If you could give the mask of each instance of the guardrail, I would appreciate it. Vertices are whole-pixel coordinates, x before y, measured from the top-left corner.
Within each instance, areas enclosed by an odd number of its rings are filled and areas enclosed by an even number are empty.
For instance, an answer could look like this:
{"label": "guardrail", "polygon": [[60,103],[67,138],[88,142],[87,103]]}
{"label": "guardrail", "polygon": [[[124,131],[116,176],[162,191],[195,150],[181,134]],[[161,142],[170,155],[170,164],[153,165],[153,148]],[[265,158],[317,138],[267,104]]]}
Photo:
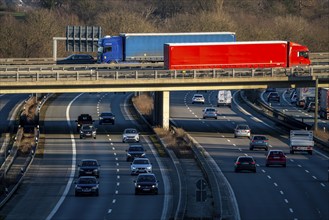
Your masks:
{"label": "guardrail", "polygon": [[[280,111],[275,109],[268,105],[257,99],[255,103],[255,104],[250,103],[252,102],[246,101],[247,104],[257,111],[262,114],[264,114],[270,118],[271,119],[277,122],[290,129],[305,129],[310,130],[314,127],[301,121],[292,116],[287,115]],[[329,148],[329,142],[325,140],[323,140],[315,136],[314,137],[314,141],[328,148]],[[247,98],[248,97],[243,97],[244,95],[243,96],[242,94],[242,98],[246,100]]]}
{"label": "guardrail", "polygon": [[320,78],[329,78],[329,66],[313,66],[305,69],[295,68],[276,68],[254,69],[222,69],[202,70],[180,71],[177,70],[173,71],[165,70],[149,70],[145,69],[132,71],[128,70],[117,71],[113,70],[95,70],[65,71],[53,70],[31,71],[5,71],[0,74],[0,79],[2,82],[9,81],[53,81],[68,80],[79,81],[86,80],[90,81],[95,80],[114,80],[137,79],[157,79],[161,78],[170,79],[186,79],[209,78],[253,78],[268,77],[307,76],[317,76]]}

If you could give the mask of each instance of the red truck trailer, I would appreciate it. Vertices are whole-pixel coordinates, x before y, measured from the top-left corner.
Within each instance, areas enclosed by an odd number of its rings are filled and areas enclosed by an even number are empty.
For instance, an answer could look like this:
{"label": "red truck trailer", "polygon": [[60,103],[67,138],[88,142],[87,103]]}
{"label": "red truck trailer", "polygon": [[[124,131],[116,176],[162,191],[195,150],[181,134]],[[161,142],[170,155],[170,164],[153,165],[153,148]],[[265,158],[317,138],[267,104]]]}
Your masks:
{"label": "red truck trailer", "polygon": [[285,67],[307,66],[310,65],[309,52],[308,48],[293,42],[283,41],[251,41],[249,42],[237,42],[215,43],[168,43],[164,44],[164,68],[171,70],[203,69],[226,68],[262,68]]}

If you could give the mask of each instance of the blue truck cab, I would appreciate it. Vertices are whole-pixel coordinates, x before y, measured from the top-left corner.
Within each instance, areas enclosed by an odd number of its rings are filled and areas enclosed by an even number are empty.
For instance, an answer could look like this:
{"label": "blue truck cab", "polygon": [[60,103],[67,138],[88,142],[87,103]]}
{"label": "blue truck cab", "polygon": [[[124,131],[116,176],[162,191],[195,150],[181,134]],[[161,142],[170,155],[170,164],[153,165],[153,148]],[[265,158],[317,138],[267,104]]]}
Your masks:
{"label": "blue truck cab", "polygon": [[120,36],[106,36],[98,40],[98,45],[97,62],[100,63],[117,63],[122,61],[123,59],[123,38]]}

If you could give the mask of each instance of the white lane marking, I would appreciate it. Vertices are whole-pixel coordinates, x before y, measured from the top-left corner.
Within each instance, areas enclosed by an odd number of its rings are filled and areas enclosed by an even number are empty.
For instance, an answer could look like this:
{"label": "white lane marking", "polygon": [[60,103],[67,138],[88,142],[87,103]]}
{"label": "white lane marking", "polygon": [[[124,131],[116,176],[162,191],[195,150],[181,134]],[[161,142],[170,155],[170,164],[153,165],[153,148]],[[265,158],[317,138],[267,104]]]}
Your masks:
{"label": "white lane marking", "polygon": [[294,160],[292,159],[289,160],[292,162],[294,162]]}
{"label": "white lane marking", "polygon": [[[164,199],[162,212],[161,216],[161,220],[163,220],[167,219],[167,217],[166,215],[168,211],[169,205],[169,203],[171,196],[169,196],[170,188],[170,184],[164,184]],[[169,183],[168,175],[166,173],[165,169],[162,168],[164,167],[161,160],[156,156],[155,157],[155,158],[159,166],[162,178],[164,183]],[[150,142],[149,139],[145,139],[152,152],[153,155],[157,155],[157,153],[153,146]],[[180,178],[178,174],[179,180],[180,183]],[[178,203],[180,203],[180,198],[179,201]],[[177,214],[176,212],[175,216]]]}
{"label": "white lane marking", "polygon": [[71,128],[71,120],[69,114],[70,108],[74,101],[82,95],[84,93],[80,93],[82,94],[77,95],[68,105],[66,109],[66,116],[67,124],[70,129],[70,136],[72,145],[72,159],[71,170],[69,178],[64,191],[58,202],[57,202],[55,206],[49,214],[46,219],[47,220],[48,220],[52,219],[64,201],[70,189],[74,178],[76,165],[76,145],[75,138],[73,132]]}
{"label": "white lane marking", "polygon": [[292,208],[289,208],[289,210],[292,214],[294,212]]}
{"label": "white lane marking", "polygon": [[285,203],[289,204],[288,203],[288,200],[286,199],[284,199]]}
{"label": "white lane marking", "polygon": [[266,173],[266,171],[262,169],[261,171],[264,173]]}
{"label": "white lane marking", "polygon": [[268,178],[271,179],[271,176],[267,175]]}
{"label": "white lane marking", "polygon": [[233,144],[233,146],[236,146],[236,144]]}
{"label": "white lane marking", "polygon": [[280,191],[280,194],[283,195],[285,193],[282,191]]}
{"label": "white lane marking", "polygon": [[278,184],[275,182],[274,183],[274,184],[277,188]]}
{"label": "white lane marking", "polygon": [[309,171],[307,170],[304,171],[307,173],[309,173]]}
{"label": "white lane marking", "polygon": [[120,176],[118,174],[117,179],[120,179]]}
{"label": "white lane marking", "polygon": [[112,203],[116,203],[116,199],[114,199],[113,198]]}
{"label": "white lane marking", "polygon": [[225,136],[223,135],[220,137],[225,138]]}
{"label": "white lane marking", "polygon": [[320,182],[321,186],[325,187],[325,184],[321,183]]}
{"label": "white lane marking", "polygon": [[119,169],[117,169],[117,172],[119,172]]}
{"label": "white lane marking", "polygon": [[316,181],[317,179],[317,177],[313,176],[311,177],[314,178]]}
{"label": "white lane marking", "polygon": [[115,157],[117,155],[115,151],[113,154]]}
{"label": "white lane marking", "polygon": [[118,190],[117,191],[116,189],[115,194],[118,194]]}
{"label": "white lane marking", "polygon": [[297,166],[299,167],[303,167],[299,164]]}
{"label": "white lane marking", "polygon": [[112,209],[109,209],[108,212],[109,215],[112,211]]}
{"label": "white lane marking", "polygon": [[112,150],[115,150],[115,147],[112,147]]}
{"label": "white lane marking", "polygon": [[231,140],[229,139],[226,140],[229,142],[231,142]]}
{"label": "white lane marking", "polygon": [[116,166],[119,166],[119,163],[116,163]]}
{"label": "white lane marking", "polygon": [[117,186],[120,186],[120,182],[117,182]]}
{"label": "white lane marking", "polygon": [[118,158],[115,158],[115,160],[118,160]]}

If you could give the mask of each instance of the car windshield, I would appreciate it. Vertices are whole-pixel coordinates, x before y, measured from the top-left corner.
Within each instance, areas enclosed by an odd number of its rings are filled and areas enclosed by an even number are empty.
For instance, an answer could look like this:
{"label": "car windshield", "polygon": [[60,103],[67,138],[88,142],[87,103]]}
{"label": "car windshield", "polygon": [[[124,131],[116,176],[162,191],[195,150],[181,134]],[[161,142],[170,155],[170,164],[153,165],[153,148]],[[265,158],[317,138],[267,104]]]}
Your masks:
{"label": "car windshield", "polygon": [[273,156],[282,156],[283,154],[283,152],[279,151],[274,151],[270,152],[270,155]]}
{"label": "car windshield", "polygon": [[241,162],[251,162],[254,160],[252,158],[248,157],[241,157],[241,159],[240,157],[238,161]]}
{"label": "car windshield", "polygon": [[217,110],[213,109],[206,109],[207,112],[215,112]]}
{"label": "car windshield", "polygon": [[139,176],[138,181],[139,182],[155,182],[156,180],[154,176],[152,175],[146,175],[148,176],[144,175],[143,176]]}
{"label": "car windshield", "polygon": [[92,130],[93,127],[90,125],[85,125],[81,128],[83,128],[83,130]]}
{"label": "car windshield", "polygon": [[102,113],[101,116],[113,116],[113,114],[111,113]]}
{"label": "car windshield", "polygon": [[239,130],[247,130],[250,128],[246,125],[241,125],[236,128]]}
{"label": "car windshield", "polygon": [[266,140],[267,138],[263,136],[254,136],[254,138],[252,139],[257,140]]}
{"label": "car windshield", "polygon": [[134,160],[134,162],[132,163],[137,164],[149,164],[149,161],[147,160]]}
{"label": "car windshield", "polygon": [[130,146],[129,151],[143,151],[143,148],[141,147],[131,147]]}
{"label": "car windshield", "polygon": [[203,95],[194,95],[194,98],[203,98]]}
{"label": "car windshield", "polygon": [[130,130],[126,130],[125,133],[129,134],[133,134],[137,133],[137,131],[133,129],[128,129]]}
{"label": "car windshield", "polygon": [[96,179],[94,178],[80,178],[78,182],[80,184],[96,184]]}
{"label": "car windshield", "polygon": [[82,164],[80,165],[85,166],[97,166],[97,162],[95,161],[82,161]]}

